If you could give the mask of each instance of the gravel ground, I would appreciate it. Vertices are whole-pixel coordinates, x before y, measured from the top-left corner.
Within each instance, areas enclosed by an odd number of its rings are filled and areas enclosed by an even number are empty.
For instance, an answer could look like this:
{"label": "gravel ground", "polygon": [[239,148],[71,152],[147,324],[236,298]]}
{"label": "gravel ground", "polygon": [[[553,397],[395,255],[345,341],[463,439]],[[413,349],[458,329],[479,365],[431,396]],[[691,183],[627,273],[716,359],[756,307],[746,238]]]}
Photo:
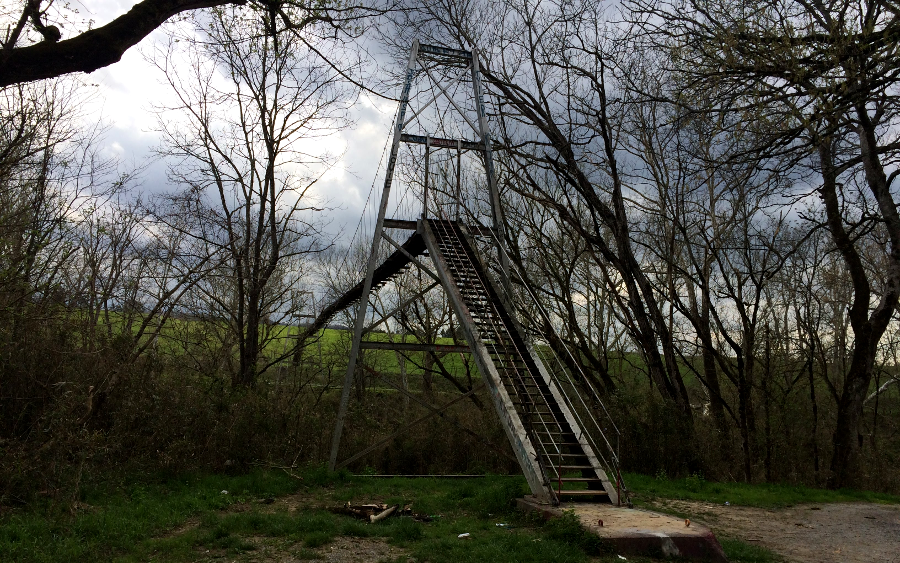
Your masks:
{"label": "gravel ground", "polygon": [[700,502],[680,501],[659,501],[657,507],[691,515],[710,526],[714,531],[766,547],[794,563],[900,563],[900,506],[862,503],[807,504],[781,509],[766,509],[717,505]]}

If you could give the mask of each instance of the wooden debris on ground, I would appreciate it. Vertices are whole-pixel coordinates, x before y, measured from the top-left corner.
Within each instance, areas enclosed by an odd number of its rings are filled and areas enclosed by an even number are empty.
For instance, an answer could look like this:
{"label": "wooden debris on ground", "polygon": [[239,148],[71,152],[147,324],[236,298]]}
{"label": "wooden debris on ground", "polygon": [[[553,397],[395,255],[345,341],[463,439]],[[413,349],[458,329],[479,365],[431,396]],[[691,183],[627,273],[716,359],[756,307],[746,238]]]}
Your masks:
{"label": "wooden debris on ground", "polygon": [[431,522],[433,517],[417,513],[412,511],[411,505],[406,505],[401,510],[400,505],[374,504],[352,504],[348,502],[342,506],[329,509],[332,513],[347,515],[374,523],[385,519],[392,516],[408,516],[419,522]]}

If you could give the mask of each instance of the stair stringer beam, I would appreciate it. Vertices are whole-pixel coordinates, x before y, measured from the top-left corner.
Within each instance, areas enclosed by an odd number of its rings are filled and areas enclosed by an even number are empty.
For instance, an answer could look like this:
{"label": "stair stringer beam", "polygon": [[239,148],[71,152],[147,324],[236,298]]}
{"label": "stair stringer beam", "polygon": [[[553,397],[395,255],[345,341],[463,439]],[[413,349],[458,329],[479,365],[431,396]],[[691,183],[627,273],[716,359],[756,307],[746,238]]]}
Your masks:
{"label": "stair stringer beam", "polygon": [[[510,330],[517,332],[519,337],[525,344],[530,358],[538,369],[541,377],[548,387],[558,407],[582,449],[598,479],[600,479],[611,503],[618,506],[618,493],[616,487],[609,479],[578,421],[568,406],[559,387],[549,373],[543,362],[534,349],[532,343],[523,337],[524,331],[513,313],[515,309],[508,300],[506,294],[499,290],[491,276],[487,274],[485,282],[491,285],[494,292],[498,298],[501,306],[506,309],[511,325]],[[464,225],[460,225],[461,234],[468,240],[464,241],[474,250],[469,231]],[[474,252],[473,259],[477,260],[481,268],[486,274],[489,270],[479,253]]]}
{"label": "stair stringer beam", "polygon": [[419,221],[419,232],[422,234],[438,275],[462,328],[476,364],[489,391],[497,413],[532,493],[539,501],[550,503],[553,499],[545,482],[545,478],[539,464],[539,458],[536,449],[532,443],[494,364],[481,338],[464,300],[437,244],[430,226],[424,221]]}
{"label": "stair stringer beam", "polygon": [[592,447],[587,439],[581,426],[569,408],[562,393],[532,346],[531,342],[527,343],[528,352],[536,365],[544,381],[548,387],[556,403],[574,434],[584,453],[597,476],[601,481],[604,489],[608,495],[612,504],[618,505],[618,494],[615,485],[611,483]]}

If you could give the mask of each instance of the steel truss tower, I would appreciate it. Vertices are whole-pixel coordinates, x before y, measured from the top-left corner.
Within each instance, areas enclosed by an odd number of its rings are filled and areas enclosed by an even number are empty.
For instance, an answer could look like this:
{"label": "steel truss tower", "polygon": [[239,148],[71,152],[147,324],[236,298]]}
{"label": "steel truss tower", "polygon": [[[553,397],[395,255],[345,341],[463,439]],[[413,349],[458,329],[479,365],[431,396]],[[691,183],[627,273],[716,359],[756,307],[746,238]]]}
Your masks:
{"label": "steel truss tower", "polygon": [[[333,471],[338,465],[338,454],[359,355],[362,349],[385,349],[469,352],[472,356],[532,492],[538,499],[555,504],[562,498],[581,498],[618,503],[618,487],[611,483],[603,466],[617,473],[617,455],[607,440],[606,448],[586,429],[585,410],[566,392],[557,375],[547,369],[517,321],[509,292],[509,264],[502,246],[504,225],[494,166],[493,147],[485,109],[478,57],[472,52],[412,42],[394,130],[377,217],[364,280],[330,306],[313,327],[323,326],[331,314],[358,302],[351,349],[332,441],[329,466]],[[428,217],[428,169],[431,150],[478,151],[482,159],[492,222],[490,229],[477,225],[465,225],[456,220]],[[369,331],[439,284],[444,289],[469,346],[449,346],[408,343],[396,344],[364,340]],[[392,184],[401,143],[424,145],[426,171],[422,194],[423,212],[418,221],[386,218]],[[416,267],[435,282],[371,325],[365,326],[372,292],[409,267]],[[450,139],[407,133],[407,126],[427,107],[441,100],[448,101],[461,125],[470,127],[477,139]],[[427,65],[450,64],[470,72],[474,115],[462,108]],[[473,236],[487,230],[494,243],[499,261],[499,284],[494,280],[474,244]],[[418,74],[426,74],[436,86],[433,98],[415,108],[410,107],[410,90]],[[402,245],[390,236],[387,229],[404,229],[414,232]],[[394,252],[379,265],[379,250],[386,243]],[[369,452],[370,448],[340,463],[341,467]],[[455,404],[481,388],[477,386],[451,403]],[[459,195],[460,167],[457,163],[457,199]],[[432,260],[429,266],[418,258],[427,255]]]}

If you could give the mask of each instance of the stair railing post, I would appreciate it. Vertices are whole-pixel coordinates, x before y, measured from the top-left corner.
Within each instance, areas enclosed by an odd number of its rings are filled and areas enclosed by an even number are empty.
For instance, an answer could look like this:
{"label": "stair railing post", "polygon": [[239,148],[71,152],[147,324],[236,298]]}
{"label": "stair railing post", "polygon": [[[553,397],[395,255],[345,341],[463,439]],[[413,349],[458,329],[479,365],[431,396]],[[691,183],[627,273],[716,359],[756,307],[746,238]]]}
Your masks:
{"label": "stair railing post", "polygon": [[559,452],[559,459],[557,471],[558,477],[558,488],[557,492],[561,497],[562,489],[562,470],[563,462],[561,449]]}
{"label": "stair railing post", "polygon": [[329,463],[329,470],[333,471],[337,463],[337,457],[355,371],[360,349],[360,344],[365,322],[377,259],[377,251],[380,246],[394,169],[396,164],[410,91],[417,61],[419,42],[415,39],[412,45],[403,89],[398,110],[382,195],[370,254],[368,259],[366,276],[359,302],[350,354],[333,435]]}

